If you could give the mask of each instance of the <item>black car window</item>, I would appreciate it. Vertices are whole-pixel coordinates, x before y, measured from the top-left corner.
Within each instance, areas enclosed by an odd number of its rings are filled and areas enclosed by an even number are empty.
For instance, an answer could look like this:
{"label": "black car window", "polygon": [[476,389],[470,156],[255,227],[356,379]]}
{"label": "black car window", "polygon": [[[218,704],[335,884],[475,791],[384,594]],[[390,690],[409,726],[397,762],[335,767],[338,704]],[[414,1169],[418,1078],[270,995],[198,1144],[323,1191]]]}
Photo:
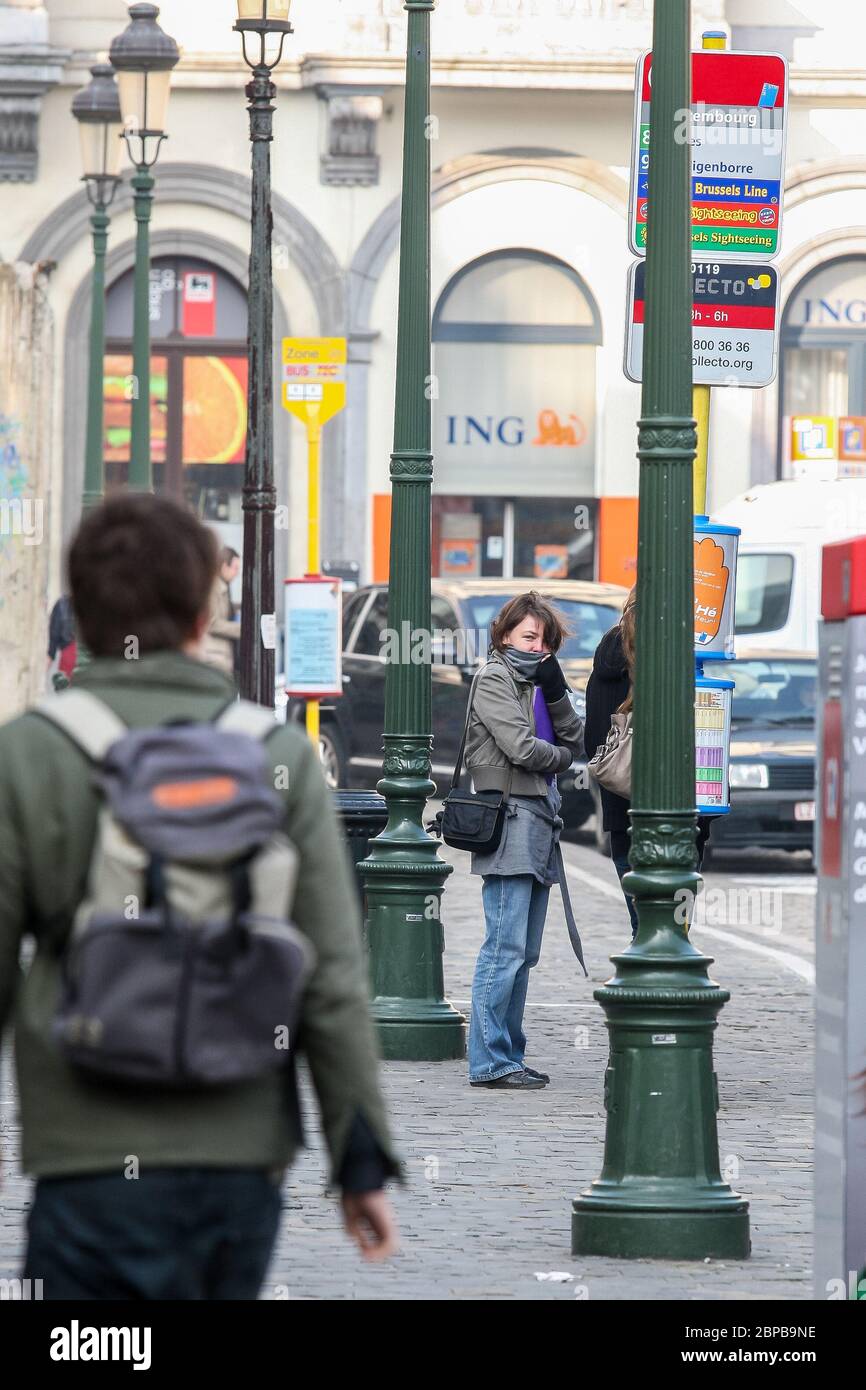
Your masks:
{"label": "black car window", "polygon": [[814,724],[817,701],[817,661],[792,658],[765,659],[745,657],[732,662],[706,663],[704,669],[706,676],[733,679],[735,683],[732,706],[732,715],[735,721]]}
{"label": "black car window", "polygon": [[377,594],[361,627],[354,648],[354,654],[364,656],[383,656],[382,634],[387,626],[388,595],[386,590],[381,590]]}
{"label": "black car window", "polygon": [[473,651],[467,648],[468,635],[460,625],[460,621],[451,604],[441,596],[434,594],[431,598],[431,621],[433,645],[433,661],[437,664],[470,664],[473,659]]}
{"label": "black car window", "polygon": [[345,595],[343,606],[343,641],[344,649],[348,646],[355,623],[367,601],[369,597],[369,590],[362,590]]}

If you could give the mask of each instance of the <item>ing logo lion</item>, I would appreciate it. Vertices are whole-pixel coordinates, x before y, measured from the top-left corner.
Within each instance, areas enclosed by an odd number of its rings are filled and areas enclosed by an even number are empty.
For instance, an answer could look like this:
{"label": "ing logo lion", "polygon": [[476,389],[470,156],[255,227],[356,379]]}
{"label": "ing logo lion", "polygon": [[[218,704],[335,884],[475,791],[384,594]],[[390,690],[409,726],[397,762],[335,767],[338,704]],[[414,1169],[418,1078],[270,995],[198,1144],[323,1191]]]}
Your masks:
{"label": "ing logo lion", "polygon": [[538,422],[538,436],[533,441],[533,446],[578,447],[586,441],[586,428],[578,416],[572,413],[567,417],[571,424],[562,424],[556,411],[547,408],[539,413]]}

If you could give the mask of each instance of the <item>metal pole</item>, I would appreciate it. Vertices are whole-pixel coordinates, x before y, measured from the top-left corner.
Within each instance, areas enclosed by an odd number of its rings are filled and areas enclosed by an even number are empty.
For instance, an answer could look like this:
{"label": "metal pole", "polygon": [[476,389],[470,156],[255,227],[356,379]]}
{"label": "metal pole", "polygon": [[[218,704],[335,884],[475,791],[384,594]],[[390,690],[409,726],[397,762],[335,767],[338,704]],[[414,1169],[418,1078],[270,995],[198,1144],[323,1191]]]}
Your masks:
{"label": "metal pole", "polygon": [[104,364],[105,326],[105,263],[110,219],[104,199],[98,196],[91,219],[94,256],[92,295],[87,419],[83,497],[84,513],[101,503],[104,492]]}
{"label": "metal pole", "polygon": [[[110,220],[104,195],[105,181],[100,181],[97,186],[91,223],[93,234],[94,260],[92,298],[85,462],[82,508],[84,514],[100,504],[104,496],[104,367],[105,327],[105,261]],[[78,636],[75,668],[72,674],[73,681],[90,663],[91,656],[82,639]],[[59,682],[57,673],[54,678],[55,689],[59,689],[69,682]],[[110,183],[112,199],[116,180]]]}
{"label": "metal pole", "polygon": [[[321,428],[318,417],[318,407],[315,412],[311,409],[307,424],[308,464],[308,545],[307,574],[313,576],[319,575],[321,564],[320,522],[321,490],[320,450]],[[306,703],[305,719],[307,733],[318,754],[320,735],[320,703],[318,699],[309,698]]]}
{"label": "metal pole", "polygon": [[[697,427],[697,448],[694,469],[693,509],[696,515],[703,515],[707,511],[708,497],[708,470],[709,436],[711,405],[711,389],[709,385],[695,385],[693,389],[692,408]],[[702,50],[725,50],[727,39],[724,31],[705,31],[702,37]]]}
{"label": "metal pole", "polygon": [[134,196],[134,211],[137,227],[134,294],[133,370],[134,388],[132,407],[132,432],[129,486],[132,490],[147,492],[153,491],[150,430],[150,256],[149,227],[152,210],[155,181],[146,164],[140,164],[131,180]]}
{"label": "metal pole", "polygon": [[716,1121],[718,1100],[711,1045],[718,1012],[730,996],[707,975],[711,962],[690,940],[686,924],[697,887],[696,854],[693,620],[693,463],[696,447],[695,421],[691,416],[690,146],[675,137],[690,102],[690,0],[657,0],[654,12],[643,393],[639,437],[640,480],[631,867],[623,885],[636,899],[640,924],[635,944],[613,959],[616,975],[594,995],[605,1010],[611,1053],[605,1079],[606,1135],[603,1174],[573,1202],[573,1253],[681,1259],[713,1257],[746,1258],[750,1249],[747,1203],[721,1179]]}
{"label": "metal pole", "polygon": [[[444,998],[443,931],[440,916],[442,888],[451,867],[438,856],[436,842],[423,831],[423,815],[428,797],[436,791],[430,776],[432,737],[432,692],[429,638],[431,627],[431,494],[433,463],[431,440],[430,366],[431,362],[430,277],[431,170],[428,119],[430,111],[430,14],[435,0],[406,0],[408,24],[394,446],[391,458],[392,504],[388,625],[401,637],[399,654],[388,662],[386,676],[383,777],[377,786],[388,802],[387,828],[372,841],[370,856],[363,862],[368,902],[367,930],[371,956],[373,1008],[385,1057],[412,1060],[458,1058],[464,1056],[464,1020]],[[428,635],[426,660],[411,660],[417,634]]]}
{"label": "metal pole", "polygon": [[273,301],[271,244],[272,230],[270,144],[273,138],[273,117],[276,88],[264,62],[252,67],[252,78],[246,87],[252,147],[252,217],[249,283],[249,359],[246,464],[242,509],[244,514],[242,616],[240,663],[240,688],[242,697],[272,708],[275,696],[275,651],[263,643],[262,618],[271,618],[275,611],[274,541],[276,498],[273,458]]}

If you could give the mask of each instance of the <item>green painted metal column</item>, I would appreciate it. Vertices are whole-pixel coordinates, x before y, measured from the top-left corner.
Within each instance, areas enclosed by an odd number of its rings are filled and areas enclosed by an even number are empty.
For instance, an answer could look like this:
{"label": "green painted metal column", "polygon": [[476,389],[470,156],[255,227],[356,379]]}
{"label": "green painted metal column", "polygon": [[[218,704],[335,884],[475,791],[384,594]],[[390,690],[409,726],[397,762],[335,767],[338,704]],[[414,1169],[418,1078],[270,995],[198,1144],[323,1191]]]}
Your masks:
{"label": "green painted metal column", "polygon": [[717,1015],[730,996],[708,977],[711,960],[690,941],[687,922],[699,879],[696,855],[693,622],[693,463],[697,440],[691,409],[690,145],[675,137],[690,101],[690,0],[656,0],[654,16],[642,414],[638,429],[640,480],[636,662],[630,871],[623,884],[635,897],[640,925],[635,943],[614,958],[615,976],[594,995],[605,1011],[611,1052],[605,1078],[606,1137],[602,1175],[573,1202],[572,1245],[574,1254],[677,1259],[745,1258],[750,1250],[747,1204],[720,1176],[716,1119],[718,1091],[711,1050]]}
{"label": "green painted metal column", "polygon": [[275,613],[275,537],[276,491],[274,476],[273,417],[273,316],[271,171],[270,153],[277,88],[271,79],[271,68],[263,62],[253,66],[251,79],[246,88],[250,126],[252,198],[251,203],[251,242],[249,268],[248,401],[244,483],[242,491],[243,535],[242,616],[240,647],[240,690],[243,698],[273,708],[275,696],[275,650],[263,644],[262,617]]}
{"label": "green painted metal column", "polygon": [[[423,829],[424,806],[436,788],[430,777],[432,737],[431,673],[429,639],[425,661],[411,661],[412,639],[387,666],[383,776],[377,785],[387,802],[389,820],[385,830],[371,842],[371,853],[363,863],[368,903],[366,930],[370,953],[374,1013],[384,1057],[412,1060],[456,1059],[465,1055],[464,1020],[444,999],[442,889],[451,867],[438,856],[437,844]],[[433,463],[431,440],[430,203],[430,15],[435,0],[406,0],[408,24],[394,446],[391,458],[392,503],[388,626],[394,633],[415,635],[431,631],[431,494]]]}
{"label": "green painted metal column", "polygon": [[137,227],[134,290],[133,366],[134,387],[131,428],[132,432],[129,477],[129,488],[138,491],[153,491],[150,421],[150,322],[149,318],[150,244],[149,231],[155,182],[147,165],[139,165],[130,182],[134,193],[134,213]]}
{"label": "green painted metal column", "polygon": [[101,503],[104,492],[104,357],[105,335],[105,264],[110,220],[105,201],[101,199],[95,203],[91,219],[94,255],[89,364],[83,507],[86,512]]}

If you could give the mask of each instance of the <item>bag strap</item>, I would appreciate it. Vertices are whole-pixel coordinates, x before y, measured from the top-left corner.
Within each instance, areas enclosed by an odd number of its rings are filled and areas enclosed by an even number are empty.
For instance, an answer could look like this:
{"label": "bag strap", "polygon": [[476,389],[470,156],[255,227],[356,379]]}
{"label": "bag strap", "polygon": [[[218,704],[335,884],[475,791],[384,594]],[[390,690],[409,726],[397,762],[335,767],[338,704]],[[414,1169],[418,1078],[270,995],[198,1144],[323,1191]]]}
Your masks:
{"label": "bag strap", "polygon": [[[450,786],[450,792],[456,791],[458,785],[463,763],[466,739],[477,685],[481,676],[489,663],[485,662],[476,673],[472,680],[463,730]],[[509,761],[507,783],[503,794],[506,801],[510,795],[513,778],[513,766]]]}
{"label": "bag strap", "polygon": [[556,867],[568,932],[573,951],[584,971],[585,977],[589,975],[585,964],[580,936],[574,916],[568,889],[564,861],[560,844],[558,839],[555,847]]}
{"label": "bag strap", "polygon": [[450,790],[455,791],[458,785],[463,762],[466,741],[476,688],[481,675],[486,665],[481,666],[474,676],[471,684],[463,730],[450,785]]}
{"label": "bag strap", "polygon": [[214,721],[215,726],[223,731],[244,734],[257,741],[265,742],[279,727],[272,710],[245,700],[232,700],[219,714]]}
{"label": "bag strap", "polygon": [[32,707],[32,712],[46,719],[62,730],[92,762],[102,763],[110,747],[128,732],[128,727],[104,701],[87,690],[73,687],[60,693],[45,696]]}

